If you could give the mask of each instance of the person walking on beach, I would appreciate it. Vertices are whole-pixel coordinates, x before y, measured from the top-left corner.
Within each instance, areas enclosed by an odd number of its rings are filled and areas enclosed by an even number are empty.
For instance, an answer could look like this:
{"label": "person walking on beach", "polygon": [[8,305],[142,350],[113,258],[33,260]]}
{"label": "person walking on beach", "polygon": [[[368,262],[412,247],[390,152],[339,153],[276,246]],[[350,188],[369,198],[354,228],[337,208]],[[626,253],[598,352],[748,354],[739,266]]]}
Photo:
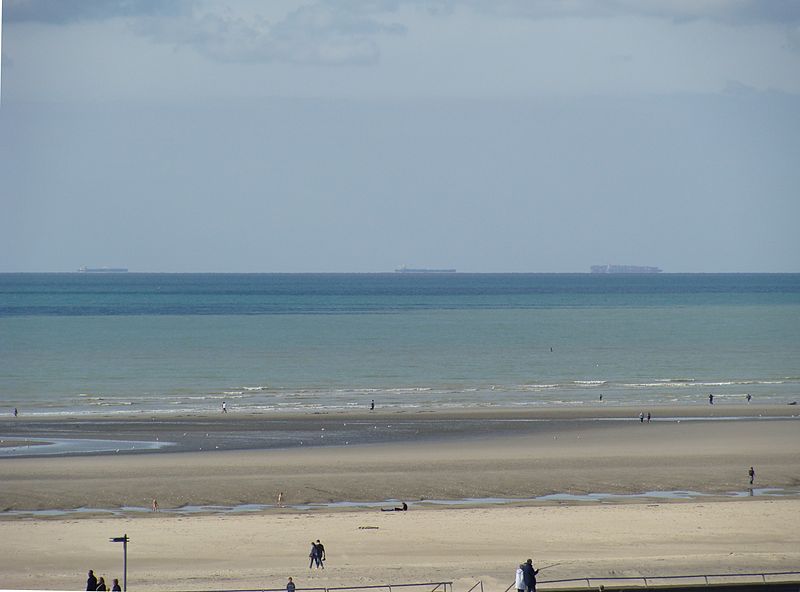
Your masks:
{"label": "person walking on beach", "polygon": [[523,566],[523,579],[525,586],[526,592],[535,592],[536,582],[536,575],[538,574],[539,570],[534,569],[532,562],[532,559],[529,558]]}
{"label": "person walking on beach", "polygon": [[520,564],[516,571],[515,580],[515,586],[518,592],[525,592],[524,571],[524,564]]}
{"label": "person walking on beach", "polygon": [[97,589],[98,581],[92,570],[89,570],[86,588],[87,591],[96,591]]}
{"label": "person walking on beach", "polygon": [[227,413],[227,408],[226,401],[223,401],[222,404],[222,413]]}
{"label": "person walking on beach", "polygon": [[710,406],[711,405],[713,405],[713,401],[714,399],[713,394],[709,394],[708,398]]}
{"label": "person walking on beach", "polygon": [[643,423],[644,421],[644,416],[643,412],[640,412],[639,417],[640,423]]}
{"label": "person walking on beach", "polygon": [[106,585],[103,577],[102,576],[98,579],[97,584],[96,591],[99,592],[108,592],[108,589]]}
{"label": "person walking on beach", "polygon": [[326,559],[325,548],[319,539],[316,541],[316,545],[318,552],[319,557],[318,562],[319,567],[324,568],[324,562]]}
{"label": "person walking on beach", "polygon": [[748,472],[750,485],[753,485],[754,481],[755,473],[754,468],[755,467],[751,466]]}
{"label": "person walking on beach", "polygon": [[746,394],[746,399],[747,403],[751,403],[750,402],[752,398],[750,394]]}
{"label": "person walking on beach", "polygon": [[117,578],[116,577],[113,581],[111,592],[122,592],[119,582]]}
{"label": "person walking on beach", "polygon": [[16,417],[18,416],[18,409],[15,407],[13,410],[13,416]]}
{"label": "person walking on beach", "polygon": [[277,500],[277,506],[279,507],[283,507],[283,493],[282,491],[278,493]]}
{"label": "person walking on beach", "polygon": [[370,411],[373,411],[375,407],[375,401],[373,400],[371,400]]}
{"label": "person walking on beach", "polygon": [[318,548],[315,542],[311,541],[311,549],[309,555],[310,560],[309,569],[310,569],[316,564],[317,568],[321,567],[320,566],[320,557]]}
{"label": "person walking on beach", "polygon": [[295,592],[296,587],[293,581],[292,577],[289,577],[286,586],[286,592]]}
{"label": "person walking on beach", "polygon": [[652,413],[648,412],[646,418],[648,425],[651,421],[651,414]]}
{"label": "person walking on beach", "polygon": [[151,507],[153,512],[158,512],[159,510],[159,506],[158,502],[156,498],[153,498]]}

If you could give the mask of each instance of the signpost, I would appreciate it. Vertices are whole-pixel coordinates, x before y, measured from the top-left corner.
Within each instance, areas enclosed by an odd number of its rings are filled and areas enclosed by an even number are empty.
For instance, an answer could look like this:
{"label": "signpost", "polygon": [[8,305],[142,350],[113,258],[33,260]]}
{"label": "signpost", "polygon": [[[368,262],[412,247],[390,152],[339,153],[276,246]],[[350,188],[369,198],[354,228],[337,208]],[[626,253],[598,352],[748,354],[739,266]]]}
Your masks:
{"label": "signpost", "polygon": [[110,539],[110,542],[114,542],[116,543],[123,542],[123,592],[127,592],[127,544],[130,540],[126,533],[121,537],[115,537]]}

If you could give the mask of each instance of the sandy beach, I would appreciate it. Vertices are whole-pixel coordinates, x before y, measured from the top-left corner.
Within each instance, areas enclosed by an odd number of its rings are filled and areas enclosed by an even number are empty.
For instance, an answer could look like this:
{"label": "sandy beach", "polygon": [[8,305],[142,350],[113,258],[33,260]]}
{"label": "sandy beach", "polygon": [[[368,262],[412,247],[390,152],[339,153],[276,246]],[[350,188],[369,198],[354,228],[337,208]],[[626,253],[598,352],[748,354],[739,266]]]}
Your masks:
{"label": "sandy beach", "polygon": [[[720,421],[730,409],[657,409],[658,422],[640,424],[631,410],[557,411],[523,414],[507,411],[435,415],[434,422],[459,424],[459,418],[494,426],[475,432],[434,433],[385,443],[264,450],[251,449],[38,458],[1,459],[0,588],[80,588],[89,567],[109,578],[121,576],[121,550],[107,538],[129,534],[130,588],[190,589],[282,587],[290,574],[301,587],[454,580],[466,589],[481,578],[490,589],[502,592],[512,580],[516,564],[530,556],[547,569],[547,578],[787,570],[800,565],[800,423],[789,408],[741,408],[740,419]],[[620,495],[691,490],[705,495],[686,500],[633,497],[590,502],[530,499],[545,495],[603,493]],[[231,417],[178,420],[200,439],[211,424],[230,434],[250,430],[264,418]],[[186,505],[274,504],[278,492],[284,492],[285,508],[270,507],[254,513],[189,515],[174,511]],[[156,496],[163,512],[128,512],[119,517],[89,512],[53,518],[16,514],[23,510],[147,508]],[[376,508],[295,508],[307,503],[380,502],[408,500],[410,512],[381,512]],[[325,572],[307,570],[308,542],[319,537],[325,543],[329,558]],[[462,500],[466,498],[515,498],[518,503],[432,505],[425,500]],[[385,413],[368,417],[377,424],[392,426],[399,414]],[[747,469],[756,467],[755,495],[750,498]],[[360,417],[338,415],[322,419],[345,423]],[[305,417],[309,431],[322,418]]]}

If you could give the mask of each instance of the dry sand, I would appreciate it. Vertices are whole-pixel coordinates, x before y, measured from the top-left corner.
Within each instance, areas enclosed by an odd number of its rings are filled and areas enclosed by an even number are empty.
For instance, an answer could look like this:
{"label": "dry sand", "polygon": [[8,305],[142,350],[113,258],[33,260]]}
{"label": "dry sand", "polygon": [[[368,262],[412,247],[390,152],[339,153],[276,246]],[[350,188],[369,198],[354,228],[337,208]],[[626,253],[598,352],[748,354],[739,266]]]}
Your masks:
{"label": "dry sand", "polygon": [[[491,432],[431,442],[260,451],[256,450],[60,458],[6,459],[0,461],[0,508],[9,509],[146,506],[156,496],[164,509],[190,504],[274,503],[278,491],[283,491],[286,503],[404,499],[415,502],[409,512],[350,511],[274,509],[252,515],[176,515],[163,512],[132,517],[8,518],[0,521],[0,588],[80,588],[89,567],[110,579],[121,575],[121,549],[107,538],[129,533],[129,583],[132,589],[186,589],[283,587],[286,576],[293,575],[299,587],[455,580],[457,592],[483,578],[488,590],[503,591],[512,581],[516,564],[530,556],[541,565],[558,564],[541,573],[545,579],[630,574],[700,573],[785,570],[800,567],[800,499],[724,498],[725,492],[747,490],[747,468],[755,466],[757,487],[800,488],[800,420],[790,417],[772,420],[635,422],[574,422],[558,429],[503,435]],[[528,498],[551,493],[639,493],[653,490],[695,490],[720,496],[680,502],[559,503],[457,508],[426,508],[418,500],[495,497]],[[324,541],[330,558],[325,572],[307,570],[308,542],[318,537]]]}

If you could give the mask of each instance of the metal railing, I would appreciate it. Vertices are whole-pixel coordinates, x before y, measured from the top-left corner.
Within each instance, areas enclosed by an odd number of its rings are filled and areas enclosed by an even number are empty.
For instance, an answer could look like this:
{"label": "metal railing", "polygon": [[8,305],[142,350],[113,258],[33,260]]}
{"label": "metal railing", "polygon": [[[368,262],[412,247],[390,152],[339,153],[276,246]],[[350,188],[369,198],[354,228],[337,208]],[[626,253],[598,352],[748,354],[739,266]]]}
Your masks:
{"label": "metal railing", "polygon": [[[640,587],[652,587],[652,583],[662,580],[666,580],[672,582],[682,580],[689,584],[689,580],[702,580],[704,584],[709,585],[713,583],[708,578],[724,579],[737,578],[760,578],[760,583],[768,583],[767,577],[780,576],[796,576],[795,580],[800,580],[800,571],[785,571],[779,572],[733,573],[700,574],[655,576],[608,576],[588,577],[548,580],[537,580],[537,588],[541,587],[553,589],[557,589],[561,586],[547,586],[547,584],[561,584],[578,583],[585,584],[584,588],[595,589],[599,588],[604,584],[616,582],[636,583],[641,582]],[[516,587],[514,582],[503,592],[508,592]],[[481,583],[481,592],[483,588]]]}
{"label": "metal railing", "polygon": [[[445,582],[434,582],[391,584],[360,586],[324,587],[311,587],[307,588],[296,587],[295,592],[338,592],[368,590],[384,590],[391,592],[395,589],[415,587],[418,588],[425,588],[427,592],[453,592],[452,581]],[[233,589],[208,590],[203,592],[286,592],[286,587],[282,588]],[[479,583],[482,591],[482,582]]]}

